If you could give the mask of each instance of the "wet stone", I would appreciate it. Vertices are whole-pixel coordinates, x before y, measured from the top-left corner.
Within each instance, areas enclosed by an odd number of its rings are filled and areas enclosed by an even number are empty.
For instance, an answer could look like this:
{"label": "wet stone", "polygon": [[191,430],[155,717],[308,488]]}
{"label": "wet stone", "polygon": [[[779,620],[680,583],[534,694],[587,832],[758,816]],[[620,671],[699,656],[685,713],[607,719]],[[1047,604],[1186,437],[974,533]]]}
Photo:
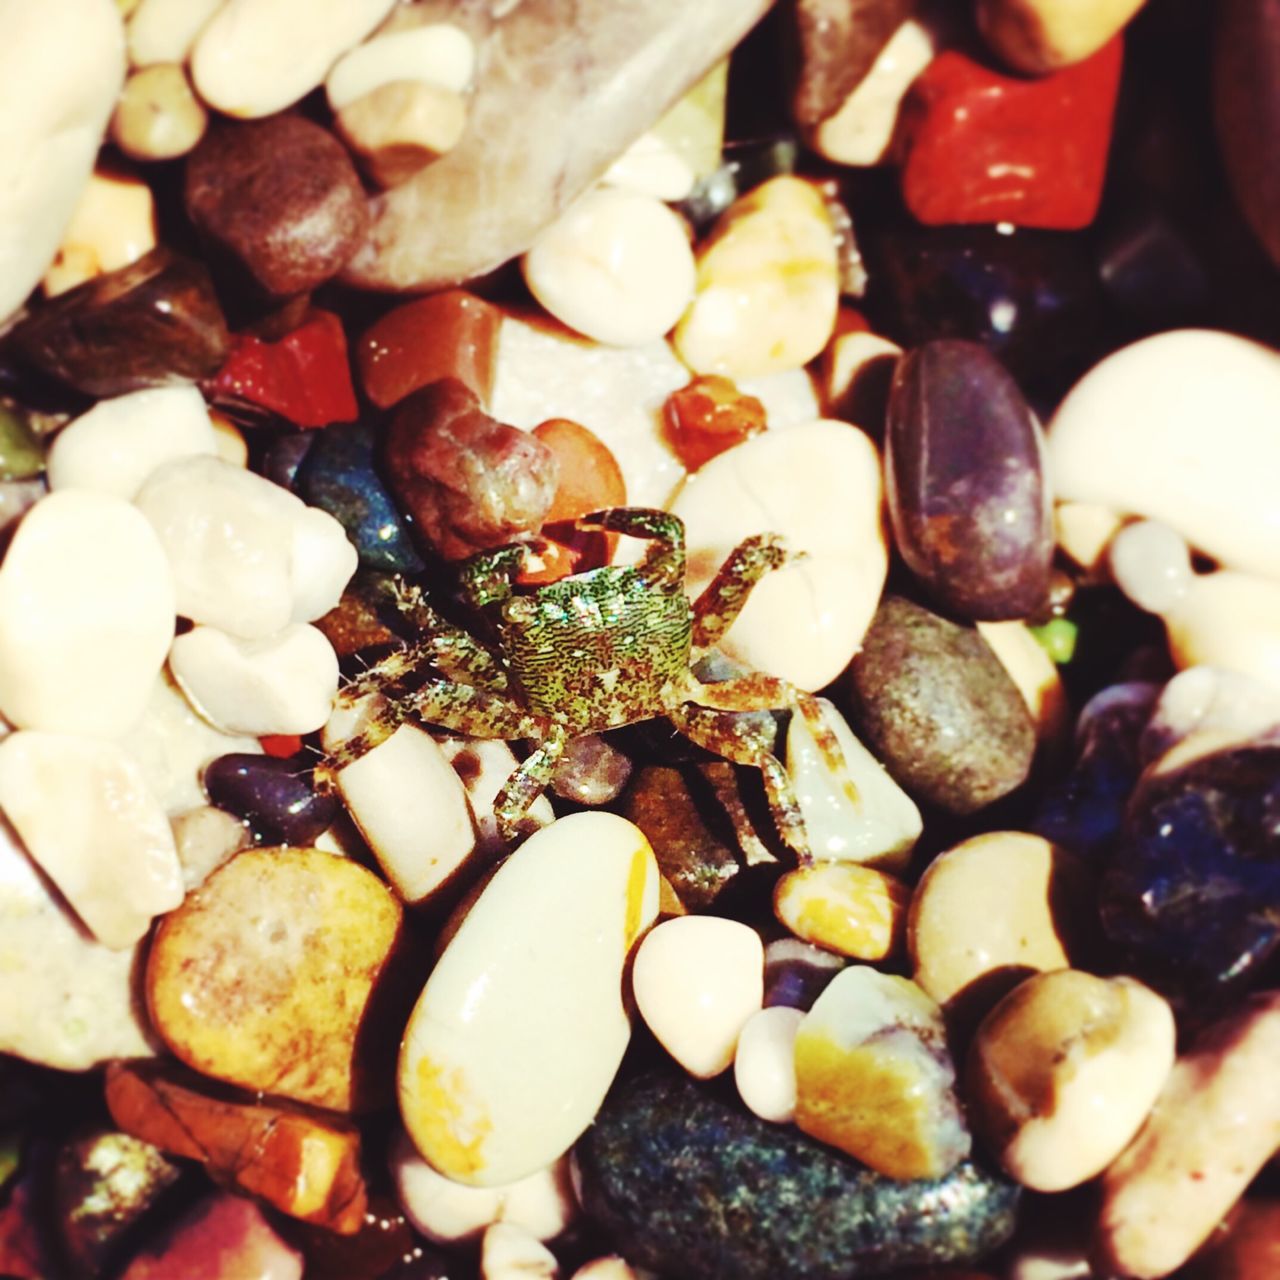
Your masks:
{"label": "wet stone", "polygon": [[1042,607],[1047,598],[1054,543],[1049,494],[1044,475],[1042,432],[1015,382],[995,357],[976,344],[952,340],[927,343],[900,361],[890,397],[886,434],[887,494],[897,546],[908,565],[945,609],[975,620],[1023,619]]}
{"label": "wet stone", "polygon": [[976,631],[951,622],[901,597],[889,595],[883,601],[849,670],[847,685],[856,723],[894,778],[916,797],[955,814],[973,813],[1018,787],[1028,774],[1035,749],[1035,729],[1024,700],[998,659]]}
{"label": "wet stone", "polygon": [[230,337],[206,266],[161,246],[131,265],[90,280],[43,304],[13,332],[11,340],[22,357],[36,368],[91,396],[110,397],[149,387],[196,380],[216,374],[229,349]]}
{"label": "wet stone", "polygon": [[[693,1280],[841,1280],[892,1273],[904,1267],[974,1262],[999,1246],[1012,1233],[1019,1192],[1012,1184],[966,1161],[942,1179],[899,1182],[887,1178],[791,1128],[773,1125],[722,1099],[717,1092],[672,1072],[654,1072],[617,1085],[576,1149],[586,1214],[605,1228],[630,1262]],[[797,1206],[821,1206],[821,1212],[797,1212]]]}
{"label": "wet stone", "polygon": [[214,759],[204,770],[204,785],[212,804],[246,820],[262,843],[307,847],[338,818],[339,804],[336,798],[318,795],[312,788],[310,776],[302,762],[295,758],[283,759],[254,755],[234,753]]}

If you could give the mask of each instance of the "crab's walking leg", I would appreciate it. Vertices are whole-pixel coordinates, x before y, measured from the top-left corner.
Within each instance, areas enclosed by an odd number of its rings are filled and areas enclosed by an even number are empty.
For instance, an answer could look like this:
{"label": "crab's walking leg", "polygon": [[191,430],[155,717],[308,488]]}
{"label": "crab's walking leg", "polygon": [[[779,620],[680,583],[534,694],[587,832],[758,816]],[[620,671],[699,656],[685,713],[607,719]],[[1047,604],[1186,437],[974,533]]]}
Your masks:
{"label": "crab's walking leg", "polygon": [[796,854],[801,864],[808,865],[812,857],[802,815],[785,769],[764,740],[741,722],[716,710],[685,703],[668,709],[666,714],[676,729],[693,742],[735,763],[760,768],[769,805],[782,839]]}
{"label": "crab's walking leg", "polygon": [[596,511],[574,521],[578,528],[616,533],[652,541],[656,544],[650,548],[638,569],[644,578],[655,586],[665,589],[683,589],[685,567],[684,525],[680,518],[659,509],[632,507],[622,507]]}
{"label": "crab's walking leg", "polygon": [[445,619],[427,600],[425,594],[419,586],[397,578],[394,585],[394,603],[397,610],[414,628],[418,634],[413,644],[405,652],[393,678],[401,678],[410,671],[424,665],[438,668],[447,679],[478,685],[494,691],[506,690],[507,675],[497,658],[487,647],[464,630]]}
{"label": "crab's walking leg", "polygon": [[494,800],[494,812],[499,833],[505,841],[513,838],[518,824],[532,804],[551,782],[556,766],[563,753],[567,739],[567,733],[563,726],[553,723],[539,747],[525,759],[506,781]]}
{"label": "crab's walking leg", "polygon": [[516,581],[526,564],[527,548],[521,544],[513,544],[493,550],[478,553],[464,562],[459,571],[459,584],[465,598],[472,607],[480,609],[510,598]]}
{"label": "crab's walking leg", "polygon": [[769,571],[781,567],[788,557],[779,537],[773,534],[760,534],[744,540],[737,546],[693,605],[694,619],[692,641],[694,659],[718,643],[738,616],[753,588]]}

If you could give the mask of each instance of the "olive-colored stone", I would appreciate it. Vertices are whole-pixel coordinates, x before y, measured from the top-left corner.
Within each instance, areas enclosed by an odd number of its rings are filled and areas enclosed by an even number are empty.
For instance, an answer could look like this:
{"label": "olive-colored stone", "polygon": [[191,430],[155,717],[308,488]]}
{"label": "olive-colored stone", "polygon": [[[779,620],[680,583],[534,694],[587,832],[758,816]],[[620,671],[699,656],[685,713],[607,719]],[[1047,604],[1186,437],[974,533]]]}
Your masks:
{"label": "olive-colored stone", "polygon": [[959,815],[977,811],[1018,787],[1027,776],[1035,750],[1035,727],[1020,692],[978,632],[951,622],[901,597],[890,595],[883,600],[849,671],[848,688],[856,721],[893,777],[914,796]]}

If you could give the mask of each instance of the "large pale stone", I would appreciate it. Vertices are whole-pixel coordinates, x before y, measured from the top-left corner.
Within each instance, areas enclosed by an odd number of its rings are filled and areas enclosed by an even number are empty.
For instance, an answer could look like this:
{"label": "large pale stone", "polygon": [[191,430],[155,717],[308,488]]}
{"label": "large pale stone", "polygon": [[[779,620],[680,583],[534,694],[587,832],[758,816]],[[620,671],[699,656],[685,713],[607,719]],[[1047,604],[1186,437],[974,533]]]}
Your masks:
{"label": "large pale stone", "polygon": [[181,63],[185,61],[202,29],[225,0],[141,0],[129,18],[127,36],[129,60],[134,67],[143,67],[163,63]]}

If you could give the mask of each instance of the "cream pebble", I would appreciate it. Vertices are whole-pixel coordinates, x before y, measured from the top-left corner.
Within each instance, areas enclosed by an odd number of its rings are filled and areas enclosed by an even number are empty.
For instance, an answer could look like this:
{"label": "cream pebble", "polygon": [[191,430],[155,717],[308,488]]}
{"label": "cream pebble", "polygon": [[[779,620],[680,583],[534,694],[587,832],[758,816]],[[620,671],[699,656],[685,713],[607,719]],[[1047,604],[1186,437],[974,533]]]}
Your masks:
{"label": "cream pebble", "polygon": [[522,261],[523,275],[532,293],[551,314],[571,328],[597,341],[622,346],[641,345],[662,337],[674,326],[693,296],[695,271],[693,253],[682,221],[659,200],[647,195],[600,187],[584,195],[539,236]]}
{"label": "cream pebble", "polygon": [[740,540],[762,533],[780,534],[794,559],[761,580],[721,644],[724,652],[744,665],[780,676],[808,690],[820,689],[841,673],[859,647],[883,590],[889,560],[881,518],[882,486],[879,454],[865,434],[843,422],[821,421],[780,431],[768,431],[718,456],[687,480],[670,508],[685,521],[688,552],[688,589],[692,597],[701,592]]}
{"label": "cream pebble", "polygon": [[740,1034],[734,1060],[734,1079],[741,1099],[754,1114],[771,1123],[788,1123],[794,1118],[796,1095],[794,1048],[797,1031],[805,1015],[803,1010],[782,1006],[760,1009],[744,1025]]}
{"label": "cream pebble", "polygon": [[245,641],[212,627],[198,626],[174,639],[169,656],[170,670],[196,709],[223,732],[237,734],[306,734],[322,727],[329,715],[339,680],[338,659],[329,640],[312,625],[292,624],[273,637]]}
{"label": "cream pebble", "polygon": [[594,1259],[580,1267],[573,1273],[572,1280],[638,1280],[638,1273],[629,1266],[624,1259],[614,1254]]}
{"label": "cream pebble", "polygon": [[[508,843],[498,832],[494,804],[501,789],[518,767],[518,761],[506,741],[462,738],[442,734],[437,739],[441,752],[463,782],[475,825],[477,850],[482,856],[495,857],[508,852]],[[535,800],[517,825],[517,834],[523,836],[550,824],[555,817],[550,801],[544,793]]]}
{"label": "cream pebble", "polygon": [[1061,676],[1056,665],[1025,623],[1015,620],[994,622],[979,621],[975,627],[1019,690],[1035,724],[1037,738],[1041,746],[1056,751],[1069,742],[1072,725],[1072,711]]}
{"label": "cream pebble", "polygon": [[345,105],[336,115],[335,126],[345,142],[357,154],[366,172],[381,186],[390,188],[407,180],[433,160],[451,150],[463,136],[468,116],[467,101],[456,91],[419,81],[392,81]]}
{"label": "cream pebble", "polygon": [[622,997],[622,968],[635,941],[657,916],[659,874],[652,850],[637,827],[610,813],[574,813],[535,834],[501,865],[462,922],[430,976],[406,1027],[398,1063],[400,1112],[417,1149],[440,1173],[471,1185],[492,1186],[515,1181],[559,1158],[591,1123],[615,1075],[630,1038],[630,1023]]}
{"label": "cream pebble", "polygon": [[1131,977],[1101,978],[1081,971],[1064,969],[1032,977],[1009,993],[985,1018],[972,1045],[966,1076],[966,1099],[972,1123],[1011,1176],[1036,1191],[1057,1192],[1082,1184],[1103,1171],[1130,1142],[1149,1113],[1174,1064],[1176,1028],[1172,1010],[1164,999]]}
{"label": "cream pebble", "polygon": [[170,817],[176,854],[180,865],[184,888],[188,891],[196,888],[237,852],[250,844],[252,838],[246,825],[233,815],[209,805],[202,805]]}
{"label": "cream pebble", "polygon": [[414,28],[376,36],[352,49],[337,61],[327,76],[325,88],[330,108],[336,112],[385,85],[397,81],[419,81],[460,94],[469,89],[475,72],[476,54],[473,40],[461,27],[448,23],[429,23]]}
{"label": "cream pebble", "polygon": [[179,614],[247,639],[266,638],[283,630],[291,622],[312,621],[334,606],[356,568],[357,557],[340,524],[325,512],[306,507],[296,496],[260,476],[213,456],[173,460],[152,473],[138,494],[135,502],[157,533],[172,565]]}
{"label": "cream pebble", "polygon": [[82,490],[68,490],[42,498],[23,518],[0,567],[0,712],[14,726],[112,737],[128,730],[141,717],[173,636],[175,587],[163,549],[147,521],[123,499]]}
{"label": "cream pebble", "polygon": [[1102,1271],[1153,1280],[1177,1269],[1204,1242],[1280,1144],[1280,1082],[1273,1067],[1280,1052],[1280,993],[1272,992],[1250,997],[1239,1010],[1211,1026],[1177,1062],[1150,1116],[1134,1141],[1105,1173],[1094,1264]]}
{"label": "cream pebble", "polygon": [[91,174],[100,143],[123,81],[125,65],[123,23],[113,0],[0,0],[0,28],[6,35],[0,50],[0,119],[5,120],[5,138],[0,161],[0,324],[26,300],[49,266]]}
{"label": "cream pebble", "polygon": [[139,70],[128,78],[111,120],[111,138],[127,156],[137,161],[159,161],[177,158],[190,152],[202,138],[208,123],[208,113],[194,93],[184,68],[174,63],[162,63]]}
{"label": "cream pebble", "polygon": [[203,28],[223,4],[225,0],[141,0],[130,17],[127,28],[127,44],[129,59],[132,65],[140,68],[162,63],[180,64],[185,62]]}
{"label": "cream pebble", "polygon": [[392,8],[396,0],[226,0],[201,31],[191,54],[192,76],[202,98],[211,106],[232,116],[254,118],[270,115],[294,103],[319,86],[337,59],[371,32]]}
{"label": "cream pebble", "polygon": [[406,1134],[401,1130],[391,1145],[390,1163],[398,1201],[413,1226],[431,1241],[443,1245],[474,1242],[493,1223],[506,1222],[518,1226],[540,1240],[551,1240],[569,1228],[578,1214],[566,1156],[512,1184],[489,1187],[467,1186],[444,1177],[423,1160]]}
{"label": "cream pebble", "polygon": [[1140,608],[1153,613],[1162,614],[1172,611],[1191,588],[1192,570],[1189,550],[1184,539],[1170,527],[1155,521],[1138,521],[1121,529],[1112,540],[1108,552],[1111,570],[1117,586]]}
{"label": "cream pebble", "polygon": [[1145,0],[979,0],[977,11],[978,24],[991,49],[1016,70],[1035,76],[1052,72],[1090,57],[1116,36],[1142,6]]}
{"label": "cream pebble", "polygon": [[764,948],[756,932],[740,922],[712,916],[690,915],[662,922],[647,935],[636,952],[632,983],[639,1012],[660,1043],[687,1072],[707,1080],[727,1069],[733,1061],[739,1035],[748,1019],[762,1008]]}
{"label": "cream pebble", "polygon": [[734,378],[758,376],[804,365],[822,351],[834,328],[839,292],[836,238],[823,199],[814,187],[800,179],[784,176],[773,178],[738,200],[723,216],[697,253],[697,294],[673,335],[677,353],[694,372],[722,374]]}
{"label": "cream pebble", "polygon": [[131,947],[145,935],[154,916],[179,907],[185,893],[171,829],[163,808],[149,790],[139,767],[119,745],[65,734],[20,731],[0,741],[0,806],[31,854],[100,943],[117,950]]}
{"label": "cream pebble", "polygon": [[697,178],[687,160],[658,134],[651,131],[643,134],[611,164],[601,180],[604,185],[666,201],[681,201],[689,195]]}
{"label": "cream pebble", "polygon": [[511,1223],[497,1223],[487,1229],[481,1243],[480,1271],[482,1280],[552,1280],[560,1275],[556,1256],[530,1233]]}
{"label": "cream pebble", "polygon": [[248,466],[248,444],[242,431],[225,415],[216,411],[210,411],[209,416],[213,428],[214,440],[214,451],[218,457],[232,465],[243,468]]}
{"label": "cream pebble", "polygon": [[215,433],[202,395],[192,386],[173,386],[142,390],[102,401],[67,425],[54,439],[47,456],[47,479],[51,490],[70,488],[90,489],[132,500],[151,472],[172,459],[216,452]]}
{"label": "cream pebble", "polygon": [[890,383],[903,349],[895,343],[878,335],[862,331],[835,335],[824,354],[822,364],[822,389],[826,415],[865,428],[878,429],[885,408]]}
{"label": "cream pebble", "polygon": [[1124,518],[1109,508],[1090,503],[1059,502],[1054,511],[1055,535],[1059,548],[1080,567],[1093,572],[1104,567],[1106,555],[1112,539],[1124,524]]}
{"label": "cream pebble", "polygon": [[1181,670],[1201,664],[1239,673],[1273,690],[1280,690],[1280,579],[1227,570],[1193,576],[1185,592],[1163,616],[1173,661]]}
{"label": "cream pebble", "polygon": [[910,891],[906,884],[880,871],[850,863],[819,862],[783,874],[774,889],[774,911],[780,922],[802,940],[851,958],[869,961],[884,961],[902,950]]}
{"label": "cream pebble", "polygon": [[1194,733],[1206,732],[1226,734],[1238,741],[1248,740],[1280,725],[1280,691],[1239,673],[1206,666],[1192,666],[1178,673],[1163,688],[1142,736],[1140,747],[1144,761],[1154,760]]}

